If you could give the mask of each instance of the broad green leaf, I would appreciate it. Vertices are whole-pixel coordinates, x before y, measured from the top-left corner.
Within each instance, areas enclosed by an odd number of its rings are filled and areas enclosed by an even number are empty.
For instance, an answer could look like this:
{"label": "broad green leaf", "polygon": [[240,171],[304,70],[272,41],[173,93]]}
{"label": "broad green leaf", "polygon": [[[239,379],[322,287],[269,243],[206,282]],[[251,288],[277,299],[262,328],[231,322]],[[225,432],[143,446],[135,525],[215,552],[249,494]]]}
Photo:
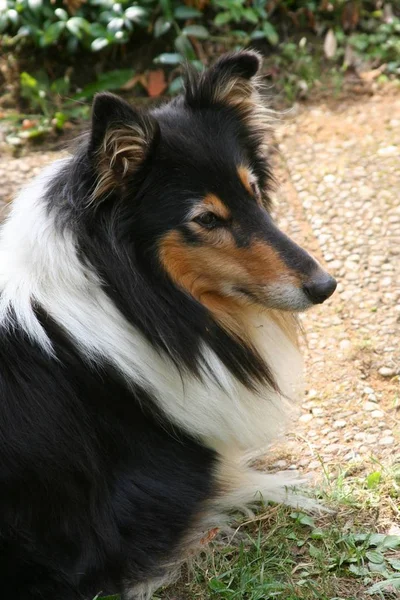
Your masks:
{"label": "broad green leaf", "polygon": [[267,22],[266,21],[263,25],[263,30],[266,38],[271,45],[275,46],[279,42],[279,38],[278,34],[276,30],[271,23]]}
{"label": "broad green leaf", "polygon": [[43,3],[42,0],[28,0],[28,5],[30,9],[34,11],[38,11],[41,8]]}
{"label": "broad green leaf", "polygon": [[379,484],[381,480],[382,476],[381,472],[380,471],[376,471],[367,476],[366,480],[367,484],[367,487],[370,489],[376,488]]}
{"label": "broad green leaf", "polygon": [[400,560],[398,559],[386,558],[387,561],[394,570],[399,571],[400,571]]}
{"label": "broad green leaf", "polygon": [[369,571],[366,567],[360,566],[362,565],[351,564],[348,568],[349,571],[355,575],[360,577],[364,577],[369,575]]}
{"label": "broad green leaf", "polygon": [[171,65],[176,65],[181,63],[183,59],[181,55],[177,53],[162,53],[153,61],[160,64]]}
{"label": "broad green leaf", "polygon": [[202,16],[202,13],[198,10],[192,7],[181,5],[174,10],[174,17],[179,20],[184,20],[188,19],[195,18]]}
{"label": "broad green leaf", "polygon": [[296,520],[298,523],[315,528],[315,524],[313,519],[310,516],[303,513],[291,513],[291,518]]}
{"label": "broad green leaf", "polygon": [[228,23],[232,20],[232,16],[230,12],[222,12],[218,14],[217,14],[215,18],[214,19],[214,23],[216,26],[220,26],[224,25]]}
{"label": "broad green leaf", "polygon": [[183,78],[179,76],[173,80],[169,86],[168,91],[171,95],[173,95],[180,92],[183,87]]}
{"label": "broad green leaf", "polygon": [[384,538],[381,544],[379,544],[379,548],[382,549],[392,549],[392,550],[396,549],[400,547],[400,536],[398,535],[386,535],[388,536],[384,536]]}
{"label": "broad green leaf", "polygon": [[366,557],[370,562],[378,564],[384,563],[384,557],[379,551],[375,550],[370,550],[365,553]]}
{"label": "broad green leaf", "polygon": [[86,31],[90,31],[90,26],[88,22],[81,17],[72,17],[66,22],[66,26],[73,35],[79,39],[83,38],[83,33]]}
{"label": "broad green leaf", "polygon": [[132,6],[128,8],[127,8],[125,12],[125,16],[132,21],[139,23],[143,21],[147,15],[147,11],[143,8],[138,6]]}
{"label": "broad green leaf", "polygon": [[154,28],[154,35],[156,38],[160,37],[166,33],[171,28],[172,22],[168,20],[163,16],[161,16],[155,21]]}
{"label": "broad green leaf", "polygon": [[192,45],[190,41],[186,35],[179,35],[175,40],[175,49],[185,58],[189,60],[196,60],[196,55]]}
{"label": "broad green leaf", "polygon": [[56,8],[54,12],[58,19],[59,19],[62,21],[67,21],[68,19],[68,13],[62,8]]}
{"label": "broad green leaf", "polygon": [[313,539],[323,539],[325,536],[324,530],[320,528],[315,528],[311,533],[312,540]]}
{"label": "broad green leaf", "polygon": [[379,582],[370,587],[367,591],[368,594],[371,595],[381,592],[389,588],[400,589],[400,575],[397,577],[390,578],[383,581]]}
{"label": "broad green leaf", "polygon": [[214,578],[210,580],[208,585],[211,590],[217,592],[225,591],[226,589],[226,585],[222,582],[216,578]]}
{"label": "broad green leaf", "polygon": [[192,36],[201,39],[206,39],[210,36],[208,31],[204,26],[200,25],[188,25],[182,30],[182,34],[189,36]]}
{"label": "broad green leaf", "polygon": [[265,32],[262,30],[256,30],[252,32],[250,37],[252,40],[261,39],[265,38]]}
{"label": "broad green leaf", "polygon": [[124,26],[124,22],[123,18],[115,17],[107,24],[107,30],[112,32],[115,33],[122,30]]}
{"label": "broad green leaf", "polygon": [[14,24],[17,24],[19,20],[19,16],[17,11],[14,9],[9,9],[7,12],[7,16],[10,21]]}
{"label": "broad green leaf", "polygon": [[311,544],[309,544],[309,553],[311,557],[316,558],[320,557],[321,555],[321,550],[320,550],[313,545]]}
{"label": "broad green leaf", "polygon": [[62,130],[67,119],[67,117],[65,113],[61,112],[56,112],[53,119],[53,124],[56,129],[61,130]]}
{"label": "broad green leaf", "polygon": [[257,24],[259,19],[257,14],[254,10],[250,8],[247,8],[243,10],[243,17],[249,22],[255,24]]}
{"label": "broad green leaf", "polygon": [[26,72],[22,72],[20,76],[20,82],[22,87],[27,87],[33,89],[39,88],[38,87],[38,83],[37,79],[36,79],[28,73]]}
{"label": "broad green leaf", "polygon": [[83,88],[81,92],[79,92],[73,96],[72,100],[75,101],[85,98],[90,99],[98,92],[110,90],[118,90],[130,79],[134,76],[135,72],[133,69],[122,69],[108,72],[101,74],[95,82],[92,82]]}
{"label": "broad green leaf", "polygon": [[62,20],[52,24],[44,31],[44,35],[42,36],[40,46],[44,47],[52,44],[58,40],[62,32],[65,28],[65,24]]}
{"label": "broad green leaf", "polygon": [[108,36],[107,35],[107,30],[105,26],[99,23],[91,23],[90,26],[89,33],[92,37],[96,38],[100,38]]}
{"label": "broad green leaf", "polygon": [[91,50],[95,52],[99,51],[103,49],[109,45],[109,40],[103,37],[99,37],[101,38],[96,38],[91,44]]}

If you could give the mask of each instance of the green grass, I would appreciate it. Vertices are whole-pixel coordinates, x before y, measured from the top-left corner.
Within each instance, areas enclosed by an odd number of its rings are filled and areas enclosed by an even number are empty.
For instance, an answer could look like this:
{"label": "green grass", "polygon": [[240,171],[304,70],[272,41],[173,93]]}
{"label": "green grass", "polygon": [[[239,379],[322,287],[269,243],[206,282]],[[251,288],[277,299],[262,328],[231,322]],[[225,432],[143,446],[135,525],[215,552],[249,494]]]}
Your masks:
{"label": "green grass", "polygon": [[319,493],[322,503],[332,509],[332,513],[314,516],[280,506],[269,506],[253,519],[239,523],[233,533],[212,543],[208,551],[199,557],[177,585],[157,593],[153,600],[344,600],[391,599],[400,598],[400,467],[386,468],[372,460],[363,473],[356,473],[361,467],[354,465],[333,475],[325,469],[325,481]]}

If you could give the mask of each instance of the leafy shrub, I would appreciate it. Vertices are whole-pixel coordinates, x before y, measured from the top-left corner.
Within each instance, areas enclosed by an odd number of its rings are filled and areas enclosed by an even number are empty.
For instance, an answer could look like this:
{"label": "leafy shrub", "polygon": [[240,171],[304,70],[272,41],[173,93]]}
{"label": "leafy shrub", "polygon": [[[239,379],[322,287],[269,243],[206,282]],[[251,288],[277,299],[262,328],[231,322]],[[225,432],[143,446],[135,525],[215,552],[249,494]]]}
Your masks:
{"label": "leafy shrub", "polygon": [[112,0],[69,0],[64,3],[59,1],[53,2],[49,0],[0,0],[0,33],[7,33],[16,36],[14,41],[18,42],[24,39],[28,39],[41,49],[56,44],[62,44],[69,53],[74,53],[80,48],[94,51],[98,51],[110,45],[127,43],[135,30],[139,28],[144,28],[148,26],[151,13],[157,3],[152,0],[141,2],[140,6],[127,0],[116,2]]}
{"label": "leafy shrub", "polygon": [[373,22],[368,22],[363,25],[367,31],[354,34],[349,38],[349,42],[353,49],[360,55],[366,57],[380,64],[385,63],[388,73],[400,74],[400,19],[394,17],[388,23],[379,23],[376,27]]}

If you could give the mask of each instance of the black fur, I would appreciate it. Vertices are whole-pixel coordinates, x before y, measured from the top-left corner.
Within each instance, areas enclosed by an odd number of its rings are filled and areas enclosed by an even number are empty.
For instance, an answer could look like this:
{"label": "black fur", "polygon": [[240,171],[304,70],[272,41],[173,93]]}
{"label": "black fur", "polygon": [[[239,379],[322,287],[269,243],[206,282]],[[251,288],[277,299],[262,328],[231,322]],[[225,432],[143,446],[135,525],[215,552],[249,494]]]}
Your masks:
{"label": "black fur", "polygon": [[49,318],[42,314],[41,320],[53,342],[58,360],[48,358],[17,329],[11,332],[3,331],[0,346],[0,395],[1,399],[0,424],[0,580],[2,596],[22,600],[55,600],[90,599],[100,592],[122,592],[124,578],[134,584],[159,575],[162,562],[172,554],[190,525],[201,504],[212,492],[213,453],[176,428],[172,429],[158,413],[151,397],[142,389],[128,390],[118,374],[105,364],[90,368],[67,338]]}

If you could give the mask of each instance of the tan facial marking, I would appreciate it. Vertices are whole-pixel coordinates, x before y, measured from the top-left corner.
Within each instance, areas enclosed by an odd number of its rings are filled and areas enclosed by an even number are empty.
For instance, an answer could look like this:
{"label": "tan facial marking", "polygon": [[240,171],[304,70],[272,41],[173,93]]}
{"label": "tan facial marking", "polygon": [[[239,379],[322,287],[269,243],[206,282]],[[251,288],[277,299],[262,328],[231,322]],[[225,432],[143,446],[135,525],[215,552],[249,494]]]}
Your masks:
{"label": "tan facial marking", "polygon": [[244,166],[239,166],[237,169],[238,174],[241,181],[243,185],[249,193],[250,195],[254,195],[254,193],[251,184],[251,179],[252,175],[250,171]]}
{"label": "tan facial marking", "polygon": [[254,197],[259,205],[259,206],[263,206],[261,195],[260,193],[255,193],[252,184],[253,180],[255,183],[255,178],[252,172],[245,166],[242,165],[237,168],[238,175],[243,185],[246,189],[250,195]]}
{"label": "tan facial marking", "polygon": [[160,256],[162,264],[173,281],[186,290],[209,310],[224,327],[233,333],[243,338],[242,318],[241,313],[245,300],[234,295],[233,290],[241,288],[257,293],[258,289],[283,280],[296,286],[301,285],[298,276],[287,267],[273,247],[256,240],[251,246],[244,248],[237,247],[231,234],[227,234],[223,242],[216,249],[213,245],[191,246],[186,244],[182,235],[176,230],[166,235],[160,244]]}
{"label": "tan facial marking", "polygon": [[203,204],[206,209],[211,211],[221,218],[225,220],[230,220],[231,216],[230,212],[226,205],[214,194],[209,194],[203,199]]}

